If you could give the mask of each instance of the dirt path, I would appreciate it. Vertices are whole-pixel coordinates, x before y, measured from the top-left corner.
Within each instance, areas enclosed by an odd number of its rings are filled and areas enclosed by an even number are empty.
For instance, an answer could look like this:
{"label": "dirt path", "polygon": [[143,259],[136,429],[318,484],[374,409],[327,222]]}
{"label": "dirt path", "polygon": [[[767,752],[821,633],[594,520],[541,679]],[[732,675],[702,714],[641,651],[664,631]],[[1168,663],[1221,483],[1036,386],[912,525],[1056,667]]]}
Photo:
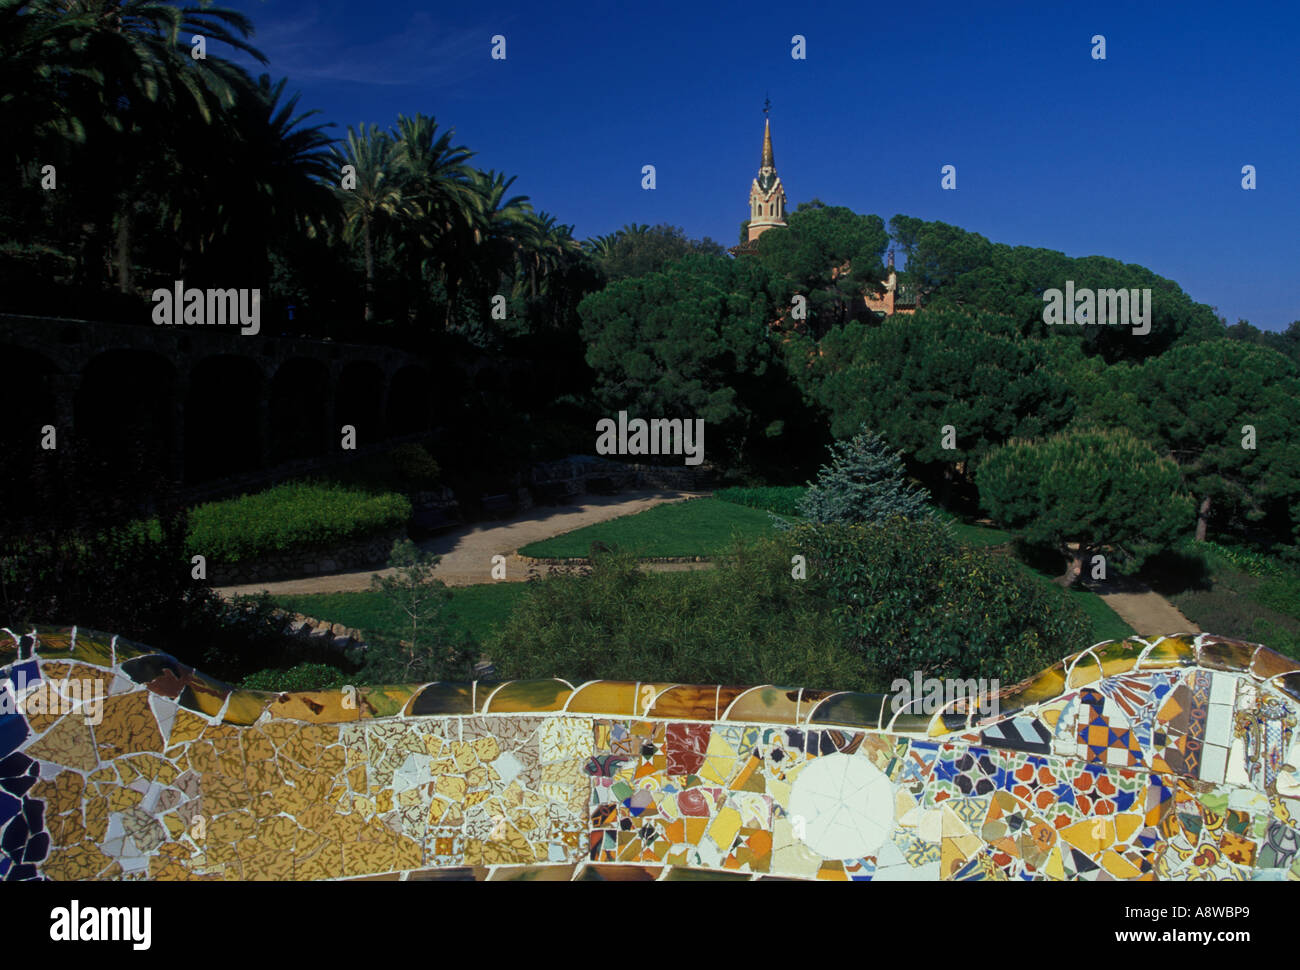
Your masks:
{"label": "dirt path", "polygon": [[1196,633],[1202,632],[1199,627],[1188,619],[1172,604],[1161,595],[1148,589],[1104,592],[1099,589],[1097,595],[1143,638],[1191,632]]}
{"label": "dirt path", "polygon": [[[491,582],[492,556],[506,555],[506,581],[525,581],[528,577],[529,563],[514,554],[521,546],[589,525],[642,511],[660,504],[693,498],[708,493],[637,491],[611,496],[580,495],[571,505],[539,506],[510,521],[476,523],[419,543],[421,548],[442,556],[434,575],[449,586],[463,586]],[[371,569],[266,583],[221,587],[217,591],[223,596],[267,590],[274,595],[364,591],[369,589],[371,576],[376,572],[387,574],[392,571]]]}

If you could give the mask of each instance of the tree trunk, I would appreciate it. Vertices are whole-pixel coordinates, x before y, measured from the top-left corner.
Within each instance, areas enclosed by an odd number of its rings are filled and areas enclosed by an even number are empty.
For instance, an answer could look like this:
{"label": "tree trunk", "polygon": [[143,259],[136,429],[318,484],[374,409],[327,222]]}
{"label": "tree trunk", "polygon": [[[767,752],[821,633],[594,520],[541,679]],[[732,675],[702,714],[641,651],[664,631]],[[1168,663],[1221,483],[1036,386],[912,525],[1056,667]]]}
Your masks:
{"label": "tree trunk", "polygon": [[132,268],[131,225],[131,206],[128,202],[121,207],[118,215],[118,223],[115,242],[115,261],[117,265],[117,285],[119,292],[126,294],[131,292],[133,279]]}
{"label": "tree trunk", "polygon": [[1199,507],[1196,528],[1195,537],[1197,541],[1205,541],[1207,533],[1208,522],[1208,518],[1211,506],[1211,497],[1207,495],[1202,501]]}
{"label": "tree trunk", "polygon": [[954,471],[952,465],[944,464],[942,471],[942,475],[940,483],[940,504],[945,508],[951,508],[953,491],[953,477]]}
{"label": "tree trunk", "polygon": [[1088,553],[1088,549],[1081,544],[1074,551],[1067,548],[1063,550],[1066,557],[1066,570],[1064,574],[1056,579],[1056,583],[1068,589],[1074,586],[1083,572]]}
{"label": "tree trunk", "polygon": [[363,225],[363,239],[366,279],[365,288],[364,322],[369,323],[373,320],[374,265],[372,242],[369,221]]}
{"label": "tree trunk", "polygon": [[457,300],[461,278],[452,276],[449,273],[447,280],[446,288],[447,298],[447,304],[444,325],[444,332],[450,332],[451,327],[454,317],[454,310]]}

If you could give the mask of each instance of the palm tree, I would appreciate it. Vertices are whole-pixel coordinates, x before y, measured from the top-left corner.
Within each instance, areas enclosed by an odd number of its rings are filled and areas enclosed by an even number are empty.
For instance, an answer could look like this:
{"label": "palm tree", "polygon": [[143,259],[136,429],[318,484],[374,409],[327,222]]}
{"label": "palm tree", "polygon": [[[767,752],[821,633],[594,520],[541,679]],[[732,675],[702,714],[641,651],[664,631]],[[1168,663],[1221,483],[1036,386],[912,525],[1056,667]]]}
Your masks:
{"label": "palm tree", "polygon": [[[394,161],[400,168],[405,193],[411,205],[411,216],[402,235],[402,248],[409,278],[424,281],[426,268],[431,268],[441,278],[447,297],[443,328],[449,328],[470,248],[475,237],[481,207],[472,167],[467,162],[474,154],[463,146],[453,145],[454,128],[439,134],[436,119],[418,113],[412,118],[399,115],[394,132],[396,147]],[[413,300],[407,314],[414,319],[419,301]]]}
{"label": "palm tree", "polygon": [[607,258],[611,253],[621,237],[618,232],[601,236],[591,237],[583,241],[582,246],[585,251],[594,258],[599,259]]}
{"label": "palm tree", "polygon": [[474,154],[463,146],[453,146],[454,128],[438,134],[436,119],[417,113],[413,119],[399,114],[393,135],[395,142],[394,162],[403,170],[406,192],[422,224],[421,228],[428,242],[458,222],[469,222],[475,202],[472,168],[466,163]]}
{"label": "palm tree", "polygon": [[41,5],[34,6],[30,0],[0,0],[0,126],[16,157],[42,145],[49,136],[75,142],[85,140],[85,126],[72,103],[60,96],[60,78],[75,71],[84,80],[102,80],[101,72],[86,66],[74,67],[69,56],[74,40],[92,28],[87,16],[57,16]]}
{"label": "palm tree", "polygon": [[259,76],[255,97],[247,99],[249,124],[240,126],[250,159],[260,167],[255,174],[258,189],[267,205],[273,227],[287,231],[307,229],[331,210],[334,200],[328,186],[337,180],[339,173],[333,162],[333,139],[325,130],[336,126],[332,122],[305,126],[303,122],[320,113],[314,110],[295,115],[300,94],[296,93],[283,104],[279,103],[287,81],[284,77],[272,84],[268,74]]}
{"label": "palm tree", "polygon": [[352,166],[351,176],[355,178],[355,187],[344,187],[344,182],[334,191],[342,209],[344,238],[353,245],[360,239],[363,249],[365,272],[365,322],[373,321],[374,281],[375,273],[374,250],[377,237],[391,231],[398,223],[413,216],[413,209],[406,197],[400,170],[395,162],[397,146],[390,135],[372,124],[348,130],[344,146],[335,149],[336,170],[346,165]]}
{"label": "palm tree", "polygon": [[444,238],[437,254],[447,292],[447,302],[444,327],[451,328],[462,290],[467,279],[476,280],[481,294],[482,289],[496,290],[504,277],[518,264],[518,254],[527,235],[532,208],[526,196],[507,194],[515,179],[493,171],[473,171],[471,178],[474,203],[469,224],[456,225]]}
{"label": "palm tree", "polygon": [[[21,32],[46,61],[38,76],[51,82],[61,102],[62,127],[80,138],[83,134],[95,155],[81,174],[90,231],[89,252],[102,248],[102,236],[114,225],[113,261],[119,290],[131,290],[133,224],[138,214],[142,169],[158,162],[160,142],[167,145],[171,132],[196,120],[204,124],[224,124],[223,111],[233,105],[239,89],[251,83],[243,69],[212,53],[200,62],[190,57],[189,38],[196,34],[242,51],[265,63],[265,57],[245,40],[252,32],[252,23],[244,14],[218,7],[179,8],[152,0],[33,0],[28,4],[7,2],[0,17]],[[136,175],[129,184],[121,178],[123,171]]]}
{"label": "palm tree", "polygon": [[506,178],[504,174],[493,170],[486,172],[476,172],[474,177],[479,201],[479,218],[474,241],[485,248],[494,256],[496,265],[502,269],[516,260],[517,253],[527,237],[534,214],[529,197],[521,195],[507,196],[507,192],[516,180],[516,175]]}
{"label": "palm tree", "polygon": [[[164,214],[182,240],[207,255],[206,263],[240,278],[265,279],[275,241],[315,234],[319,227],[337,219],[338,204],[331,187],[340,177],[331,150],[335,141],[326,132],[333,124],[304,124],[318,112],[296,113],[299,94],[281,103],[287,80],[273,81],[264,73],[253,87],[241,92],[221,133],[205,125],[188,143],[179,168],[212,167],[225,173],[219,181],[182,180],[164,202]],[[185,257],[184,245],[177,254]]]}
{"label": "palm tree", "polygon": [[563,266],[566,261],[582,251],[582,247],[572,236],[572,226],[558,224],[554,216],[543,211],[533,216],[529,223],[529,229],[524,250],[524,275],[527,279],[531,297],[535,300],[540,293],[544,294],[549,291],[549,282],[551,275]]}

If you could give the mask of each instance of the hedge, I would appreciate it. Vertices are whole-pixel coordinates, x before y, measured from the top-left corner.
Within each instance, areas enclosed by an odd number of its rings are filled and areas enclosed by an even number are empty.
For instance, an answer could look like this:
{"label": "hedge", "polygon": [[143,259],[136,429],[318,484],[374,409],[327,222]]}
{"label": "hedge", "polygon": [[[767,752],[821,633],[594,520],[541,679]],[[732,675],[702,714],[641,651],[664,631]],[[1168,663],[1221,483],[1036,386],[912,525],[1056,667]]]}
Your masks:
{"label": "hedge", "polygon": [[323,547],[401,527],[411,516],[410,500],[397,493],[372,493],[335,484],[298,482],[283,484],[255,494],[199,506],[190,512],[188,546],[190,552],[232,564],[305,547]]}
{"label": "hedge", "polygon": [[798,506],[808,490],[803,486],[769,486],[767,487],[734,487],[715,490],[713,494],[716,499],[792,517],[799,516]]}
{"label": "hedge", "polygon": [[[1064,656],[1090,645],[1090,621],[1065,591],[1025,573],[1014,559],[957,543],[940,522],[899,520],[872,525],[803,525],[738,546],[712,570],[687,573],[644,573],[627,553],[597,553],[589,575],[558,575],[527,585],[523,599],[484,647],[504,677],[533,678],[558,676],[569,680],[618,679],[691,683],[773,684],[884,692],[896,677],[910,679],[915,670],[936,677],[989,677],[1010,684],[1052,665]],[[806,579],[793,574],[793,556],[806,556]]]}

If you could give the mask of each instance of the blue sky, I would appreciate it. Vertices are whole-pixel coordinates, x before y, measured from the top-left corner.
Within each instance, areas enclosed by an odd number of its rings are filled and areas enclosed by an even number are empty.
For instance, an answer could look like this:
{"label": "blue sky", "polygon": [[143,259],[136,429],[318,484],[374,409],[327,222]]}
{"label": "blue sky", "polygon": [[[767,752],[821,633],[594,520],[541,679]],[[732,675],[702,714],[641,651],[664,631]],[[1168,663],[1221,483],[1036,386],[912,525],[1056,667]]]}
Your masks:
{"label": "blue sky", "polygon": [[[730,3],[459,3],[240,0],[230,5],[252,16],[271,70],[342,131],[363,121],[390,125],[399,113],[430,113],[476,153],[474,164],[519,176],[514,188],[584,237],[611,232],[626,223],[668,222],[729,245],[736,243],[761,145],[763,98],[770,95],[776,161],[792,206],[813,197],[887,219],[897,213],[953,223],[999,242],[1054,248],[1073,256],[1100,254],[1149,266],[1225,316],[1275,330],[1300,317],[1300,60],[1293,50],[1300,12],[1295,4],[1121,3]],[[957,167],[957,191],[940,189],[940,168]],[[641,189],[641,166],[656,165],[657,189]],[[489,58],[494,34],[506,37],[507,60]],[[1243,191],[1241,168],[1255,165],[1259,188]],[[791,37],[806,37],[807,60],[791,59]],[[1106,36],[1106,60],[1091,58],[1092,35]]]}

